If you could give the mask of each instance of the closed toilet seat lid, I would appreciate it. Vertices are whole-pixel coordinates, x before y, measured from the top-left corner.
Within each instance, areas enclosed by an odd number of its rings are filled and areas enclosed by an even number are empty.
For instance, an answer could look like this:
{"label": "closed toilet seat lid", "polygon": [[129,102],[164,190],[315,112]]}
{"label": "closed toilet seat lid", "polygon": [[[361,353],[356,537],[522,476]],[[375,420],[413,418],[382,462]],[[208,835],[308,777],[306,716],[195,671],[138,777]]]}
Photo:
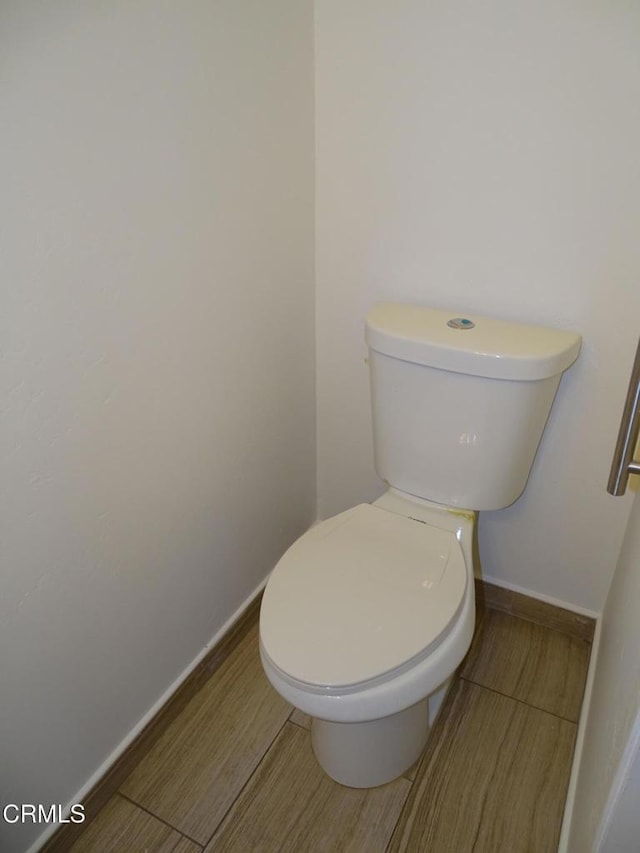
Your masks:
{"label": "closed toilet seat lid", "polygon": [[366,681],[377,680],[426,656],[446,637],[463,600],[468,578],[463,553],[454,533],[368,504],[359,505],[310,529],[286,552],[272,573],[263,596],[260,621],[262,650],[285,677],[309,685],[310,689],[354,687]]}

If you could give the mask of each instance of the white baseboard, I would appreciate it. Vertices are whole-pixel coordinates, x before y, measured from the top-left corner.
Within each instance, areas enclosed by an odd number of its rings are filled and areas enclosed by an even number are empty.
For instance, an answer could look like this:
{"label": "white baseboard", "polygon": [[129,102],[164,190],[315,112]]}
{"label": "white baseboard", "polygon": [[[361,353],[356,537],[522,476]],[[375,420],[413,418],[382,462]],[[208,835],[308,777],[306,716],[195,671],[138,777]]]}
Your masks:
{"label": "white baseboard", "polygon": [[593,640],[581,712],[579,720],[571,771],[562,823],[558,849],[558,853],[567,853],[576,792],[577,783],[590,708],[601,633],[601,619],[597,618]]}
{"label": "white baseboard", "polygon": [[601,613],[582,607],[571,602],[567,602],[539,592],[528,589],[512,583],[483,574],[478,579],[499,587],[515,592],[519,593],[554,606],[562,608],[596,620],[600,619]]}
{"label": "white baseboard", "polygon": [[[248,608],[264,588],[269,578],[265,578],[223,625],[205,646],[172,683],[102,764],[97,769],[67,805],[62,814],[62,818],[68,818],[72,804],[81,803],[83,799],[108,771],[140,733],[156,715],[192,672],[229,630]],[[47,825],[47,828],[27,851],[27,853],[36,853],[60,827],[59,823]]]}

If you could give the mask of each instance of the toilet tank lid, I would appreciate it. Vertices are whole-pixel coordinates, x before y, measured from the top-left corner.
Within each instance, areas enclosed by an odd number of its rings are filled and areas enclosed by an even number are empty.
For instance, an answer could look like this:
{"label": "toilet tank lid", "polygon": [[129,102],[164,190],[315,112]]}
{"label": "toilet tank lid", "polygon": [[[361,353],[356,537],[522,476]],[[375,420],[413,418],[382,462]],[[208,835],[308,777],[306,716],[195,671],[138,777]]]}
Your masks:
{"label": "toilet tank lid", "polygon": [[562,373],[577,359],[581,344],[581,336],[574,332],[539,326],[507,322],[478,315],[474,313],[466,314],[401,303],[378,303],[369,312],[366,319],[366,342],[371,350],[406,361],[451,371],[491,378],[527,381],[542,379]]}

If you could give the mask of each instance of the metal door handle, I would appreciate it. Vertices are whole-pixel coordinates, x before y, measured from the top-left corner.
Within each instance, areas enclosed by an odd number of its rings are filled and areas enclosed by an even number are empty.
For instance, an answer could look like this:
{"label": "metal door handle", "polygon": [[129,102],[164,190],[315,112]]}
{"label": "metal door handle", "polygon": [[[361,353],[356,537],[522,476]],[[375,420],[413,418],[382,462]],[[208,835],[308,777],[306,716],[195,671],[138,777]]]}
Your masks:
{"label": "metal door handle", "polygon": [[631,376],[611,469],[607,489],[609,493],[615,496],[619,496],[625,493],[628,480],[630,474],[640,474],[640,461],[634,460],[633,455],[640,430],[640,341],[639,341]]}

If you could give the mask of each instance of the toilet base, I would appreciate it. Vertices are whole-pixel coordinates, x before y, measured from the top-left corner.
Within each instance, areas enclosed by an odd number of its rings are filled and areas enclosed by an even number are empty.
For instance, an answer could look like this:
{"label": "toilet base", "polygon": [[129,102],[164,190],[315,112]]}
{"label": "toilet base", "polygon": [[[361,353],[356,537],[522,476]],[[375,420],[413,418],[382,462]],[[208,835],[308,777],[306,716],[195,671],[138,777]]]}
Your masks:
{"label": "toilet base", "polygon": [[429,696],[423,700],[400,712],[377,720],[355,723],[342,723],[330,722],[313,718],[311,730],[311,739],[314,752],[320,765],[331,778],[343,785],[356,788],[367,788],[382,785],[402,775],[419,757],[426,743],[430,727],[429,716]]}

